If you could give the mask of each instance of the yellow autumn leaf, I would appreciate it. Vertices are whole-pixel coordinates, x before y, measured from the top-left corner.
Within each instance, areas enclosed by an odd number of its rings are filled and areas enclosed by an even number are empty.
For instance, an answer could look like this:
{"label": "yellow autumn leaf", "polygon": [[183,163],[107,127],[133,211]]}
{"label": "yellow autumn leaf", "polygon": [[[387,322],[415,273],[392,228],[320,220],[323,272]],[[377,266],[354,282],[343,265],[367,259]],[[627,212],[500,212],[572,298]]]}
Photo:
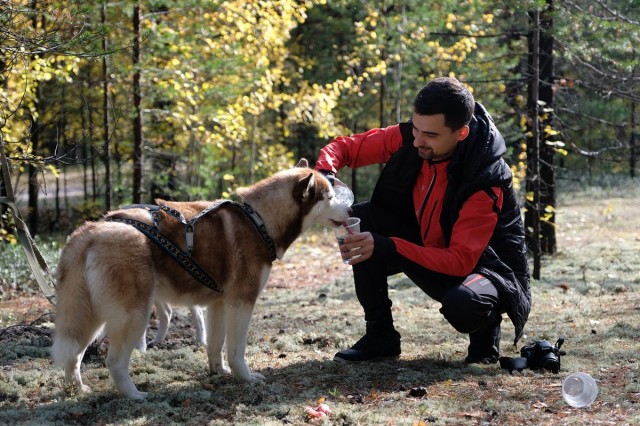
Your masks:
{"label": "yellow autumn leaf", "polygon": [[46,166],[48,167],[49,171],[51,171],[55,178],[58,178],[60,175],[59,171],[54,165],[50,164]]}
{"label": "yellow autumn leaf", "polygon": [[544,130],[545,134],[549,135],[550,136],[558,135],[560,132],[552,128],[551,126],[547,125]]}

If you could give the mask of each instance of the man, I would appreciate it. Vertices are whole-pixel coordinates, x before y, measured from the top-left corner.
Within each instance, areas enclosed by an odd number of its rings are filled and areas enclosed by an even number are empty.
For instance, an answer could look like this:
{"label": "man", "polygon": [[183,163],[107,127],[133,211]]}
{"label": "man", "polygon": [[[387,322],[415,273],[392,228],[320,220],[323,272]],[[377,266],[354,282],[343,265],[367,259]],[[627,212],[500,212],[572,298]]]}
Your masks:
{"label": "man", "polygon": [[355,362],[397,357],[401,354],[400,335],[394,328],[386,277],[402,271],[428,295],[442,304],[440,312],[456,330],[469,335],[470,341],[466,363],[496,363],[499,357],[500,324],[505,311],[515,326],[515,343],[520,339],[531,307],[528,267],[523,222],[509,167],[501,157],[506,151],[505,142],[485,109],[457,79],[437,78],[426,85],[415,97],[412,121],[347,137],[337,137],[321,150],[315,168],[341,184],[335,177],[341,168],[385,163],[370,201],[353,206],[353,215],[361,219],[361,232],[348,236],[341,250],[350,252],[357,297],[365,312],[366,334],[350,348],[337,353],[334,360]]}

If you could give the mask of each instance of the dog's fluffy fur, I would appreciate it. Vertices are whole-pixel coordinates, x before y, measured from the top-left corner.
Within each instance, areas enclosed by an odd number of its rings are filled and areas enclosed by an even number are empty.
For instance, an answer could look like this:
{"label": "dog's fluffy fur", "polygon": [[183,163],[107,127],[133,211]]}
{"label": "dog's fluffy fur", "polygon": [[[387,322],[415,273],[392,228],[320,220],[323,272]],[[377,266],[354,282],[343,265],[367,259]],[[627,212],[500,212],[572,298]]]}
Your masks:
{"label": "dog's fluffy fur", "polygon": [[[215,292],[200,283],[138,230],[126,224],[108,221],[88,222],[73,233],[63,251],[58,268],[55,331],[52,355],[55,362],[64,368],[66,382],[85,392],[90,390],[81,380],[80,365],[85,349],[103,329],[109,341],[109,349],[106,362],[116,387],[121,394],[132,399],[145,399],[146,393],[138,390],[129,376],[129,367],[132,351],[145,331],[153,304],[157,301],[186,306],[200,305],[207,307],[207,349],[210,373],[230,373],[245,381],[264,379],[262,375],[251,371],[245,360],[247,333],[255,303],[269,276],[271,267],[268,250],[253,226],[239,209],[227,205],[199,219],[196,226],[193,257],[223,289],[221,293]],[[308,167],[304,158],[295,168],[279,172],[250,187],[238,189],[237,194],[258,212],[264,221],[269,235],[275,241],[277,257],[281,257],[296,238],[313,223],[334,227],[348,217],[350,209],[334,199],[334,191],[326,178]],[[165,202],[171,207],[181,212],[188,221],[212,203],[208,202]],[[168,225],[173,219],[163,213],[161,232],[184,249],[184,227]],[[109,213],[150,223],[149,213],[141,209],[130,209]],[[222,349],[226,340],[228,368],[223,358]]]}

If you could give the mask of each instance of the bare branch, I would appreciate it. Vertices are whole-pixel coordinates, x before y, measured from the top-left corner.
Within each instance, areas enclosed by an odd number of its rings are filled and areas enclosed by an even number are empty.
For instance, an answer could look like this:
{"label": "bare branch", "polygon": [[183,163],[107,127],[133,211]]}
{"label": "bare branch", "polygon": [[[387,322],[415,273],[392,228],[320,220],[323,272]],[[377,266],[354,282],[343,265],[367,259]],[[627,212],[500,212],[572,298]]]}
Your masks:
{"label": "bare branch", "polygon": [[585,157],[590,158],[597,158],[606,152],[614,151],[618,151],[628,149],[628,146],[611,146],[605,147],[595,151],[591,151],[583,149],[578,146],[572,142],[571,145],[573,151]]}
{"label": "bare branch", "polygon": [[618,21],[625,22],[634,25],[640,25],[640,21],[633,20],[623,15],[619,12],[610,8],[604,1],[600,0],[595,0],[601,7],[609,13]]}
{"label": "bare branch", "polygon": [[623,128],[627,126],[627,122],[616,123],[606,120],[590,115],[583,113],[577,111],[569,108],[561,107],[556,107],[556,110],[576,116],[587,119],[591,121],[596,122],[600,124],[612,127]]}

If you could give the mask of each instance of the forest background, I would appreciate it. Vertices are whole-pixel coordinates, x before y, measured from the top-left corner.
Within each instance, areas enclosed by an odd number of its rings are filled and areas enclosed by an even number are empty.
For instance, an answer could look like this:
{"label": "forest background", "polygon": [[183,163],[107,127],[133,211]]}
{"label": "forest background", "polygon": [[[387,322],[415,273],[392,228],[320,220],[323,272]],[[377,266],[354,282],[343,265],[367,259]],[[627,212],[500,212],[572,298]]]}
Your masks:
{"label": "forest background", "polygon": [[[470,86],[477,99],[487,107],[508,142],[508,159],[527,202],[529,236],[541,236],[541,253],[555,253],[554,222],[557,177],[594,183],[618,176],[637,176],[636,105],[640,96],[637,49],[640,33],[640,4],[629,0],[443,1],[434,4],[411,0],[325,0],[231,1],[166,0],[102,2],[25,0],[0,2],[0,136],[31,233],[69,232],[78,222],[124,204],[152,201],[157,195],[180,200],[227,198],[237,186],[252,183],[305,157],[313,161],[320,147],[333,137],[388,125],[410,118],[413,96],[426,82],[437,76],[455,76]],[[368,197],[378,172],[377,166],[340,174],[360,199]],[[14,242],[10,211],[2,207],[1,238]],[[0,196],[7,194],[3,183]]]}
{"label": "forest background", "polygon": [[[533,0],[503,1],[332,0],[226,1],[176,0],[113,1],[0,0],[0,152],[6,155],[0,191],[0,424],[137,424],[183,422],[187,424],[308,424],[305,407],[325,398],[335,412],[324,424],[637,424],[640,417],[638,262],[637,102],[640,98],[637,49],[640,39],[640,2],[633,0]],[[402,362],[344,370],[330,356],[361,336],[360,309],[332,238],[318,232],[305,236],[282,263],[278,261],[253,321],[249,345],[251,367],[273,377],[267,384],[243,385],[230,378],[206,377],[203,349],[193,348],[189,318],[177,314],[167,344],[134,359],[135,381],[154,395],[146,405],[131,405],[115,397],[104,366],[104,346],[86,356],[93,396],[68,395],[60,371],[49,363],[53,308],[40,293],[18,243],[13,197],[51,265],[55,264],[65,237],[81,222],[128,203],[152,201],[157,196],[179,200],[230,198],[236,187],[257,181],[306,157],[313,162],[320,147],[336,135],[355,133],[409,119],[414,94],[434,76],[457,76],[489,110],[508,144],[506,159],[512,167],[522,199],[532,260],[534,307],[527,328],[527,339],[567,337],[562,373],[579,369],[595,375],[601,390],[595,405],[585,410],[569,409],[559,396],[560,376],[533,372],[513,377],[497,368],[461,365],[467,336],[455,335],[417,288],[401,278],[391,283],[404,341]],[[380,168],[374,166],[339,174],[362,201],[369,196]],[[410,391],[423,385],[428,394],[414,399]],[[502,354],[518,356],[517,348],[504,345]],[[546,272],[540,277],[542,253]]]}

